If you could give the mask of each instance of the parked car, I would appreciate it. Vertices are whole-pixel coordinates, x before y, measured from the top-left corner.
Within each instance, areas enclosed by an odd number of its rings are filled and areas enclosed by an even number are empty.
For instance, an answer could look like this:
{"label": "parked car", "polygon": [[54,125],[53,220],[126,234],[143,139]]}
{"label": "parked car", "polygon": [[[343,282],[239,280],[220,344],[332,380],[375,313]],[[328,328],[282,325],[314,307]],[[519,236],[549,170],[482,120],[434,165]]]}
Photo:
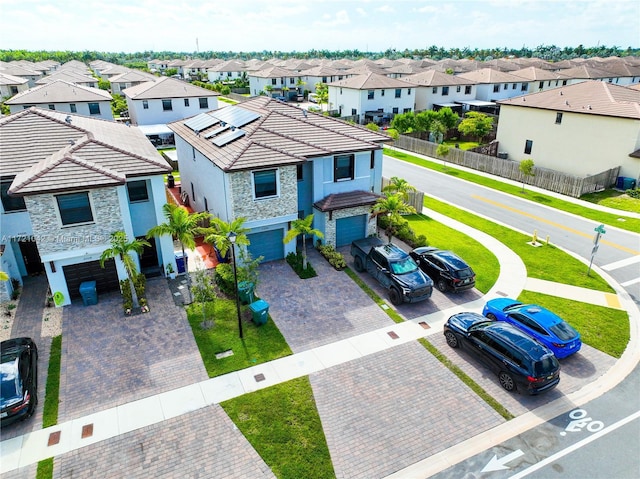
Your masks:
{"label": "parked car", "polygon": [[318,102],[316,94],[310,93],[308,96],[308,101],[311,102],[316,103]]}
{"label": "parked car", "polygon": [[0,423],[2,427],[17,421],[30,417],[34,412],[38,401],[37,394],[37,365],[38,353],[36,345],[30,338],[23,337],[0,342],[1,361],[0,366]]}
{"label": "parked car", "polygon": [[444,334],[448,345],[453,348],[463,347],[477,355],[497,374],[501,386],[508,391],[521,390],[533,395],[555,388],[560,380],[560,365],[552,351],[509,323],[490,320],[477,313],[463,312],[451,316],[444,325]]}
{"label": "parked car", "polygon": [[475,274],[472,268],[463,260],[453,252],[432,247],[420,247],[414,249],[410,254],[419,266],[434,282],[437,288],[442,292],[449,290],[456,292],[464,291],[475,287]]}
{"label": "parked car", "polygon": [[537,305],[521,303],[509,298],[497,298],[487,302],[483,310],[483,315],[488,318],[507,322],[517,327],[552,350],[556,357],[560,359],[564,358],[579,351],[582,345],[580,335],[574,328],[561,318],[546,308]]}

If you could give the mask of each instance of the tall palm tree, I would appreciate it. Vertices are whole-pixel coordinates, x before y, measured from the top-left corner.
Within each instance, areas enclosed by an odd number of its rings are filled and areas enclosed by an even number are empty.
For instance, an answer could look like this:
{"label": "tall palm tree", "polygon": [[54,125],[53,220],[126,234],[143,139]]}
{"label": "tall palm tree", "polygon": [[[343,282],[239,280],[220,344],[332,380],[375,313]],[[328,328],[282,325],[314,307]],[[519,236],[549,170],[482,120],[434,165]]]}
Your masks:
{"label": "tall palm tree", "polygon": [[185,267],[189,296],[191,299],[191,282],[187,267],[185,253],[185,247],[191,249],[195,249],[195,237],[204,231],[200,224],[204,221],[211,218],[211,214],[207,212],[190,213],[184,208],[172,203],[168,203],[163,206],[163,211],[166,221],[163,223],[153,227],[147,232],[147,238],[158,236],[169,235],[178,240],[181,246],[182,256],[185,261]]}
{"label": "tall palm tree", "polygon": [[110,241],[111,246],[104,251],[100,258],[100,264],[103,269],[105,261],[112,258],[119,258],[123,264],[128,278],[132,296],[132,303],[134,308],[139,308],[139,303],[134,282],[137,275],[137,268],[136,263],[130,253],[134,252],[138,255],[142,253],[145,246],[149,247],[150,245],[146,240],[136,239],[129,241],[124,231],[111,232]]}
{"label": "tall palm tree", "polygon": [[219,218],[212,218],[210,227],[203,231],[205,235],[204,240],[208,243],[213,244],[222,257],[226,257],[228,252],[232,245],[229,239],[229,233],[235,233],[236,238],[235,244],[242,246],[248,246],[250,243],[246,234],[249,230],[243,226],[247,218],[241,217],[230,222],[226,222]]}
{"label": "tall palm tree", "polygon": [[372,208],[371,213],[371,217],[374,218],[384,215],[388,217],[388,223],[386,231],[390,244],[393,233],[393,225],[401,222],[402,220],[401,215],[416,213],[415,208],[407,204],[399,193],[391,194],[383,198],[379,198]]}
{"label": "tall palm tree", "polygon": [[405,179],[394,176],[390,178],[390,183],[383,188],[383,192],[391,194],[400,194],[404,201],[407,201],[409,196],[409,192],[413,192],[417,191],[415,187],[409,184]]}
{"label": "tall palm tree", "polygon": [[283,243],[287,243],[298,236],[302,235],[302,245],[303,269],[307,269],[306,240],[306,235],[313,235],[323,239],[324,234],[322,232],[312,227],[313,219],[314,214],[310,214],[305,218],[292,221],[290,230],[287,233],[283,239]]}

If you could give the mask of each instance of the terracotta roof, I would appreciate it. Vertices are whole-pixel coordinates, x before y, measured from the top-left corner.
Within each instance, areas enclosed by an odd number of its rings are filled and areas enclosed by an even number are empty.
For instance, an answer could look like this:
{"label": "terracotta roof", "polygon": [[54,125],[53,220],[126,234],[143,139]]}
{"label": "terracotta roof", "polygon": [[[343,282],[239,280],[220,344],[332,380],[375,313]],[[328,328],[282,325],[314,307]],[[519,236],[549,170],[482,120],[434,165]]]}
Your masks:
{"label": "terracotta roof", "polygon": [[[260,95],[240,104],[225,107],[219,110],[229,114],[228,108],[238,109],[238,116],[244,116],[249,110],[259,116],[252,121],[239,127],[244,135],[222,146],[215,145],[212,141],[215,137],[206,136],[221,126],[218,120],[196,133],[187,124],[191,119],[181,120],[168,124],[169,128],[208,158],[219,168],[225,171],[238,171],[261,167],[303,163],[309,158],[346,152],[374,150],[381,147],[381,143],[390,140],[387,136],[319,114],[311,113],[294,106]],[[215,117],[216,110],[209,113]]]}
{"label": "terracotta roof", "polygon": [[54,80],[53,82],[38,86],[17,94],[5,103],[11,105],[57,103],[67,103],[111,101],[113,97],[106,91],[96,88],[89,87],[72,83],[62,80]]}
{"label": "terracotta roof", "polygon": [[363,90],[390,88],[410,88],[416,86],[412,83],[399,79],[392,78],[385,75],[370,72],[366,74],[359,75],[329,83],[328,85],[336,87],[340,87]]}
{"label": "terracotta roof", "polygon": [[468,72],[460,74],[459,77],[473,81],[479,84],[492,84],[507,83],[522,82],[523,78],[510,73],[504,72],[490,68],[483,68],[478,70]]}
{"label": "terracotta roof", "polygon": [[[57,189],[60,177],[50,176],[63,171],[69,173],[69,183],[83,181],[83,175],[90,170],[94,172],[113,172],[121,176],[131,177],[161,174],[171,171],[171,167],[165,162],[140,129],[113,122],[55,111],[34,108],[30,108],[0,119],[0,177],[10,177],[20,175],[21,183],[31,183],[51,165],[56,165],[51,174],[33,184],[48,191]],[[31,174],[24,173],[32,168]],[[91,182],[86,186],[91,187]]]}
{"label": "terracotta roof", "polygon": [[184,81],[168,77],[160,77],[155,81],[150,81],[139,84],[123,90],[123,94],[128,98],[135,100],[173,98],[206,97],[218,96],[219,93],[196,86]]}
{"label": "terracotta roof", "polygon": [[585,81],[576,84],[555,88],[551,90],[499,101],[497,103],[504,105],[552,110],[562,112],[568,112],[595,115],[620,117],[625,118],[640,119],[640,91],[602,81]]}
{"label": "terracotta roof", "polygon": [[363,191],[353,191],[351,192],[332,194],[313,204],[315,208],[323,212],[339,210],[349,208],[374,204],[382,196],[371,192]]}
{"label": "terracotta roof", "polygon": [[459,76],[449,74],[435,70],[427,70],[416,74],[403,77],[403,80],[407,81],[419,86],[439,86],[462,85],[471,85],[476,83],[472,80],[468,80]]}

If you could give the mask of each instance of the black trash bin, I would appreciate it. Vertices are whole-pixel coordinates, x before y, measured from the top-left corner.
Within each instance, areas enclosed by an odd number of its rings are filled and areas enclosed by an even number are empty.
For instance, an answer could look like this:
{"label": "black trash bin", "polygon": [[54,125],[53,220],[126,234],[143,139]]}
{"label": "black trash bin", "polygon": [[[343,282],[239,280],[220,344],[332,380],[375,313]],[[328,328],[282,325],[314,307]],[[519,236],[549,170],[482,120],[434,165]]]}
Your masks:
{"label": "black trash bin", "polygon": [[170,175],[167,175],[167,187],[170,188],[174,188],[175,186],[175,179],[173,175],[172,174],[168,174]]}
{"label": "black trash bin", "polygon": [[87,281],[81,283],[79,287],[79,291],[81,295],[83,302],[84,306],[94,305],[98,303],[97,291],[96,286],[96,281]]}
{"label": "black trash bin", "polygon": [[267,302],[261,299],[251,303],[249,306],[252,312],[252,316],[253,322],[257,325],[263,325],[267,322],[268,318],[268,312],[269,306]]}

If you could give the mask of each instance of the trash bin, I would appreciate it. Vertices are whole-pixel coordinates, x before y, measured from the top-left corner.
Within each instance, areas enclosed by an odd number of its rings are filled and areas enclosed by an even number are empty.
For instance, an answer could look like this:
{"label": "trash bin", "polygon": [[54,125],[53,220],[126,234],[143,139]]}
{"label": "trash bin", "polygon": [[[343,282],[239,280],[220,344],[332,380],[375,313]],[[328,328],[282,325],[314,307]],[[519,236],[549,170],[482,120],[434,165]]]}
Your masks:
{"label": "trash bin", "polygon": [[262,325],[266,323],[268,318],[268,312],[269,306],[267,302],[263,300],[259,300],[252,302],[249,306],[252,312],[252,316],[253,322],[257,325]]}
{"label": "trash bin", "polygon": [[254,284],[248,281],[240,281],[238,284],[238,292],[240,301],[244,304],[249,304],[253,302],[254,297],[253,292],[254,288]]}
{"label": "trash bin", "polygon": [[186,273],[188,265],[188,256],[186,252],[184,254],[184,258],[182,252],[176,252],[175,255],[176,264],[177,268],[177,272],[178,274],[182,274]]}
{"label": "trash bin", "polygon": [[170,175],[167,175],[167,187],[170,188],[174,188],[175,186],[175,179],[173,175],[172,174],[168,174]]}
{"label": "trash bin", "polygon": [[96,281],[87,281],[81,283],[79,287],[79,291],[81,295],[83,302],[84,306],[94,305],[98,303],[98,300],[96,286]]}
{"label": "trash bin", "polygon": [[616,189],[623,189],[623,186],[625,177],[620,176],[618,177],[617,178],[616,185]]}
{"label": "trash bin", "polygon": [[636,185],[636,183],[635,179],[627,177],[624,177],[623,181],[623,185],[622,189],[624,190],[635,189]]}

